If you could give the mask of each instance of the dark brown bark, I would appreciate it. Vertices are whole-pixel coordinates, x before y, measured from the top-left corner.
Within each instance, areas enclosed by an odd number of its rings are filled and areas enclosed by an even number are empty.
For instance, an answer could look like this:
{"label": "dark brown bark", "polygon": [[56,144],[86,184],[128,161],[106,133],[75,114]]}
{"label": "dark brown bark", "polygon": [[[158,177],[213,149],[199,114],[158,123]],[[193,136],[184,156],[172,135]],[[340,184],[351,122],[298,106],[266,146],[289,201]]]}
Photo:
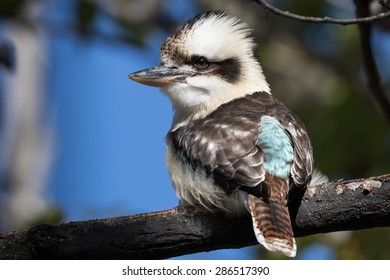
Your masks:
{"label": "dark brown bark", "polygon": [[[42,225],[26,231],[12,232],[0,235],[0,259],[159,259],[204,251],[226,248],[237,248],[257,244],[252,228],[250,216],[228,218],[220,213],[211,213],[192,207],[178,207],[169,210],[124,217],[66,223],[55,226]],[[390,226],[390,174],[378,177],[346,181],[341,180],[307,188],[302,200],[294,201],[290,210],[297,213],[294,226],[294,232],[296,237],[328,232],[346,230],[353,230],[376,227]]]}

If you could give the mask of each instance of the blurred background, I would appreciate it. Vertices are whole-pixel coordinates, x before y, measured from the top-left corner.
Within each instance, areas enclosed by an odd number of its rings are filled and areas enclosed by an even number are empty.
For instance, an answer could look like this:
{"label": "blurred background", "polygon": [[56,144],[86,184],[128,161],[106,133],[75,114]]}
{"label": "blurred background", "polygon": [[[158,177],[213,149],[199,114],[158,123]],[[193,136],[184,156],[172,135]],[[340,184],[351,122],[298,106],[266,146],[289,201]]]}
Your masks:
{"label": "blurred background", "polygon": [[[159,64],[159,49],[162,42],[177,26],[198,13],[212,9],[227,9],[230,13],[242,18],[253,28],[259,45],[258,54],[274,95],[300,116],[306,125],[313,143],[316,166],[331,179],[368,177],[389,173],[390,159],[390,135],[389,124],[367,89],[363,70],[357,26],[304,23],[269,14],[250,1],[230,0],[207,1],[203,0],[0,0],[0,232],[23,229],[42,223],[56,224],[62,222],[119,216],[162,210],[175,207],[178,202],[168,177],[164,161],[165,146],[164,137],[170,126],[172,111],[169,101],[155,88],[143,86],[129,80],[128,73]],[[298,239],[298,259],[390,259],[390,228],[379,228],[366,230],[316,235]],[[282,9],[308,16],[354,18],[354,1],[285,1],[270,1]],[[375,55],[387,93],[390,93],[390,19],[374,25],[372,42]],[[185,256],[179,259],[281,259],[282,255],[270,254],[258,246],[234,250],[222,250]]]}

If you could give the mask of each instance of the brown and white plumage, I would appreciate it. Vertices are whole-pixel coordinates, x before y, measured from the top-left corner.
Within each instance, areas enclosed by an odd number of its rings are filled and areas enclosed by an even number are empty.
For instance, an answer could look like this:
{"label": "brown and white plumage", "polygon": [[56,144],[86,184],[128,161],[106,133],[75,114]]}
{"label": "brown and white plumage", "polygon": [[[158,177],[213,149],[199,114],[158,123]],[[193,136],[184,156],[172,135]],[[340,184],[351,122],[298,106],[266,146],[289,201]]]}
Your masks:
{"label": "brown and white plumage", "polygon": [[167,144],[166,162],[176,193],[182,204],[198,205],[210,210],[220,209],[231,215],[238,215],[247,210],[251,213],[255,233],[258,240],[264,247],[272,251],[280,251],[289,256],[295,256],[296,248],[288,208],[288,193],[292,184],[303,187],[309,182],[312,174],[313,161],[310,140],[302,122],[280,102],[271,95],[260,65],[254,54],[254,43],[250,28],[240,20],[223,12],[209,12],[197,16],[183,25],[161,45],[161,66],[133,73],[129,77],[136,81],[153,86],[159,86],[172,102],[175,114],[171,129],[166,138]]}

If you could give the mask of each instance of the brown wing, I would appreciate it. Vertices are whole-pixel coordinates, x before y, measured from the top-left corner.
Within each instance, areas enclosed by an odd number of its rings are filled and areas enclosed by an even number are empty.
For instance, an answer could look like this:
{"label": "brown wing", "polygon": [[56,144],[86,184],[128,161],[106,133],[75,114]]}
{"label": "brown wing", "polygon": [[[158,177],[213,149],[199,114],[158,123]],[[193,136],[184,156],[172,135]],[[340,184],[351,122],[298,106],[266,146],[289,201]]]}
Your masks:
{"label": "brown wing", "polygon": [[304,186],[309,182],[313,172],[313,160],[312,147],[309,136],[302,121],[282,103],[269,94],[263,93],[258,93],[248,96],[252,107],[262,108],[258,110],[264,115],[268,115],[273,117],[279,121],[290,135],[294,150],[294,159],[291,171],[291,177],[296,185]]}
{"label": "brown wing", "polygon": [[240,186],[255,187],[264,179],[263,152],[256,144],[260,131],[259,123],[262,116],[268,115],[273,117],[279,121],[290,135],[294,150],[294,158],[291,170],[291,176],[296,185],[305,185],[310,179],[313,169],[312,147],[308,135],[302,122],[280,102],[268,93],[259,92],[239,99],[234,100],[221,106],[211,114],[204,118],[200,119],[178,128],[171,133],[175,147],[183,159],[191,163],[194,168],[202,167],[212,176],[217,184],[227,190],[231,190]]}
{"label": "brown wing", "polygon": [[256,142],[259,132],[258,124],[251,121],[243,117],[239,117],[221,116],[199,121],[178,129],[171,133],[175,147],[183,159],[191,163],[194,168],[205,168],[208,173],[214,178],[214,181],[228,192],[240,186],[248,186],[253,187],[258,185],[264,178],[263,159],[263,155],[260,149],[256,146]]}

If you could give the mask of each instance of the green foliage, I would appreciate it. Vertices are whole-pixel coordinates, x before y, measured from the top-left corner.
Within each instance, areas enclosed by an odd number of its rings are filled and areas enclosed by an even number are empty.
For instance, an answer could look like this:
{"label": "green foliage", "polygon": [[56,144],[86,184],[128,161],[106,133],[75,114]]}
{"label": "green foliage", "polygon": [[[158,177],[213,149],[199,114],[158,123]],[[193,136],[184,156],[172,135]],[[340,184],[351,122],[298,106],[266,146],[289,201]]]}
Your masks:
{"label": "green foliage", "polygon": [[63,222],[64,218],[61,209],[58,208],[53,206],[35,220],[27,224],[22,225],[21,224],[19,229],[27,229],[40,225],[44,224],[49,225],[56,225],[62,222]]}
{"label": "green foliage", "polygon": [[93,23],[96,17],[97,13],[97,7],[95,3],[91,1],[85,0],[81,0],[77,2],[76,10],[78,23],[78,32],[81,34],[88,34],[89,29]]}
{"label": "green foliage", "polygon": [[20,16],[21,12],[27,1],[25,0],[11,0],[13,1],[8,0],[2,1],[0,1],[0,17],[2,17],[12,19],[17,18]]}
{"label": "green foliage", "polygon": [[354,260],[362,259],[371,260],[390,259],[390,228],[374,228],[376,229],[371,229],[356,231],[353,232],[347,242],[343,244],[338,246],[337,255],[337,259],[356,259]]}

